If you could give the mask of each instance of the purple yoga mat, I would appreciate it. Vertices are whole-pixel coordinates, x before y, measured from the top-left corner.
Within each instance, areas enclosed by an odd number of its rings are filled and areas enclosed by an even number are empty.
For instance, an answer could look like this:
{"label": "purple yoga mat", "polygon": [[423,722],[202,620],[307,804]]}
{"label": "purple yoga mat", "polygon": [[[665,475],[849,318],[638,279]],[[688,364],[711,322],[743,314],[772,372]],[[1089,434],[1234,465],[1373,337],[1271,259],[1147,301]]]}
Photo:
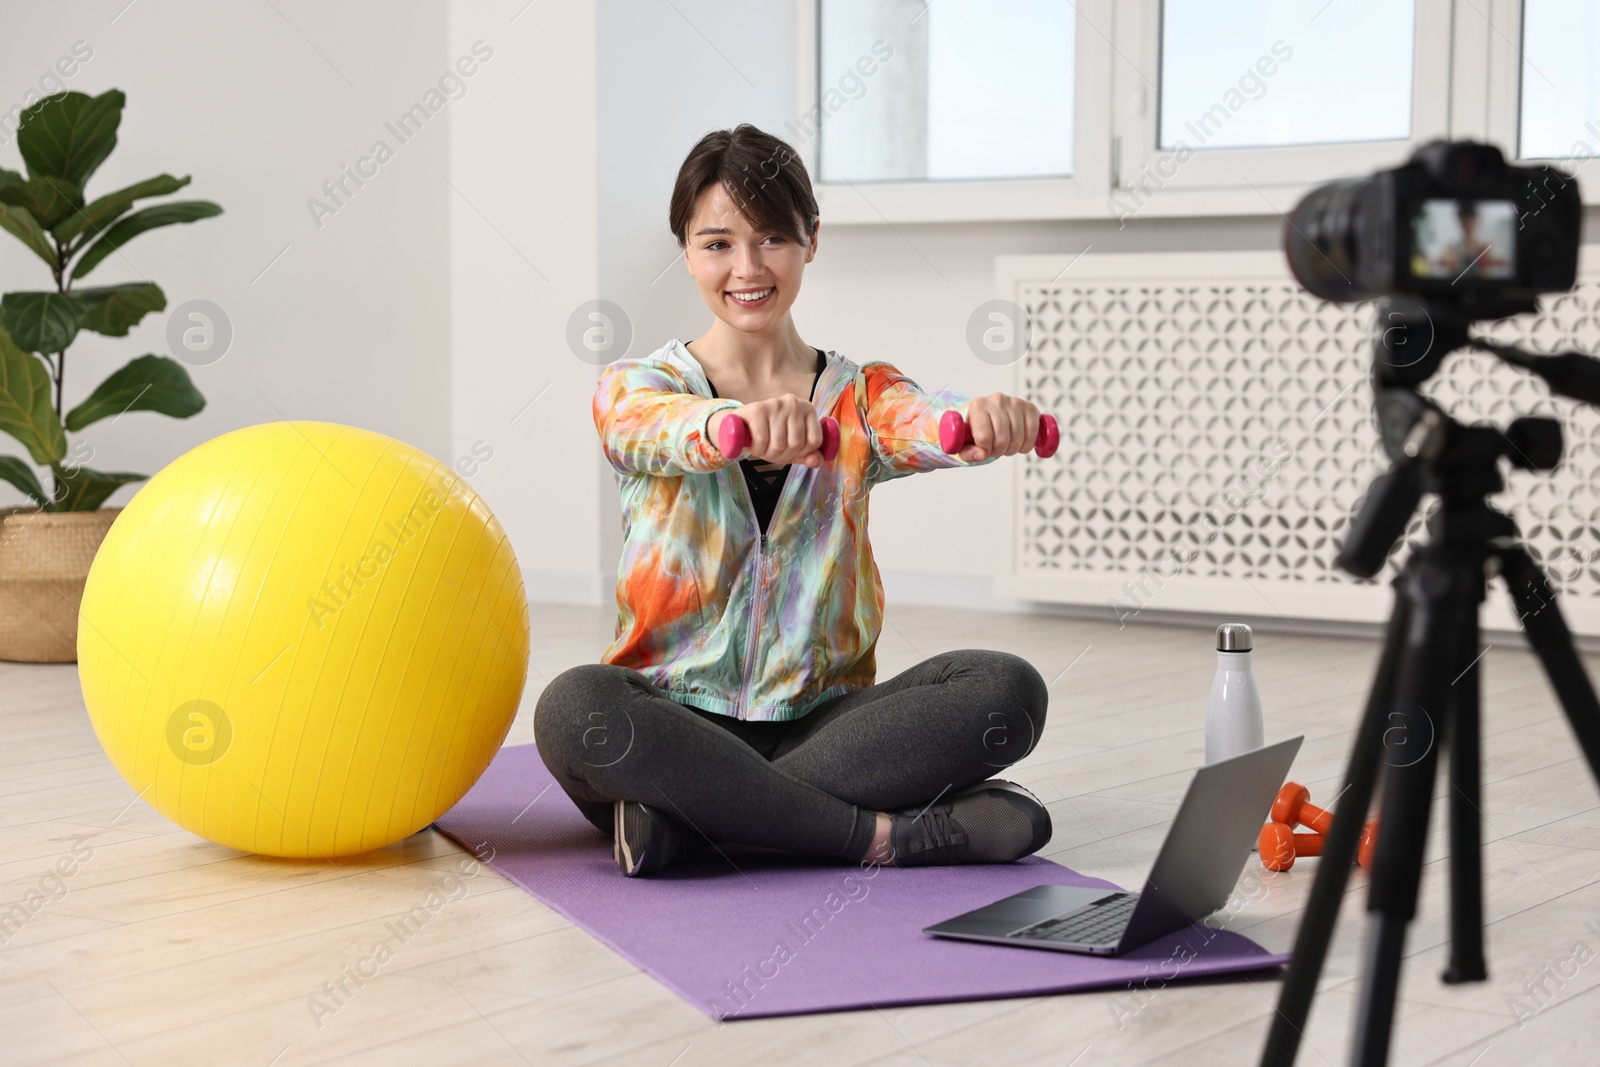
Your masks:
{"label": "purple yoga mat", "polygon": [[1035,856],[1014,863],[895,869],[723,845],[721,854],[711,848],[649,876],[626,879],[614,864],[611,839],[585,820],[550,776],[532,744],[503,748],[468,794],[434,825],[484,859],[492,867],[714,1018],[745,1018],[923,1003],[1034,995],[1128,985],[1151,990],[1172,980],[1277,967],[1288,960],[1233,932],[1191,926],[1120,957],[1101,957],[933,938],[920,932],[926,926],[1039,884],[1117,888]]}

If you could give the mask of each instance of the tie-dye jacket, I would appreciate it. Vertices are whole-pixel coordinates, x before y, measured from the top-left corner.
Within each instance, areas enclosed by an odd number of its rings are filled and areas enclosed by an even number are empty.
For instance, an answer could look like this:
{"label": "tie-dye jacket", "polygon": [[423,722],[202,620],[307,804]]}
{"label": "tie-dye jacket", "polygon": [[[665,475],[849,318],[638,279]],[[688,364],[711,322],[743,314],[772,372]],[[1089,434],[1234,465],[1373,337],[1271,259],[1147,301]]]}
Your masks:
{"label": "tie-dye jacket", "polygon": [[745,720],[798,719],[825,699],[874,684],[885,596],[867,535],[869,489],[880,482],[939,468],[980,465],[943,452],[938,440],[938,418],[950,407],[965,411],[970,397],[952,390],[929,395],[888,362],[858,365],[830,350],[816,389],[815,408],[839,423],[841,442],[836,459],[815,469],[793,463],[765,535],[760,530],[741,469],[711,441],[707,425],[715,411],[741,406],[739,400],[713,398],[703,367],[682,342],[675,340],[646,357],[614,361],[602,371],[591,407],[605,456],[614,469],[621,496],[624,537],[615,592],[618,616],[614,640],[600,658],[638,670],[678,702]]}

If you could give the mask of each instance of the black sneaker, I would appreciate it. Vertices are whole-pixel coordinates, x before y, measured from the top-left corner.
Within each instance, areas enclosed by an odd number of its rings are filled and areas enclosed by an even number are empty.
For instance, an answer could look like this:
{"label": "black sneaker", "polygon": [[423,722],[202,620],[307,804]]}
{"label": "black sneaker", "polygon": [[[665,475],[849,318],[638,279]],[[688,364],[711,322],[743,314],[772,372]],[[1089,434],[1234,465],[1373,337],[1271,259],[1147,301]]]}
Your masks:
{"label": "black sneaker", "polygon": [[614,802],[614,856],[621,871],[628,876],[646,874],[666,866],[682,856],[709,843],[704,837],[688,830],[657,808],[640,802],[618,800]]}
{"label": "black sneaker", "polygon": [[942,799],[923,809],[909,808],[891,814],[890,847],[894,866],[908,866],[1006,862],[1034,853],[1050,840],[1053,829],[1048,811],[1031,792],[1011,782],[992,778]]}

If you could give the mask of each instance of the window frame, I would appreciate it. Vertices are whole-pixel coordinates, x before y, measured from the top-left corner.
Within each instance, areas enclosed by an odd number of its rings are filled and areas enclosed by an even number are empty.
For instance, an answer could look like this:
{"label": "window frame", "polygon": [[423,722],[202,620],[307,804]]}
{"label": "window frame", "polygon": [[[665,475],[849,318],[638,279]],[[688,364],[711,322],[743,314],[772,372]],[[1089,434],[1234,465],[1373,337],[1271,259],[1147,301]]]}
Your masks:
{"label": "window frame", "polygon": [[1600,156],[1600,136],[1587,141],[1595,155],[1586,160],[1570,157],[1522,156],[1521,129],[1523,64],[1522,49],[1525,8],[1524,0],[1474,0],[1481,5],[1480,32],[1465,44],[1477,53],[1491,83],[1490,91],[1477,93],[1478,135],[1494,143],[1512,148],[1507,158],[1521,166],[1552,165],[1566,174],[1578,176],[1583,204],[1588,205],[1600,204],[1600,166],[1593,165]]}
{"label": "window frame", "polygon": [[[1111,101],[1103,89],[1111,77],[1111,41],[1091,28],[1095,25],[1110,27],[1116,0],[1074,0],[1079,13],[1075,42],[1073,175],[1069,177],[964,180],[942,179],[889,182],[824,182],[817,180],[819,135],[796,147],[812,177],[821,216],[831,223],[933,222],[1095,217],[1104,213],[1110,182]],[[819,0],[798,0],[797,112],[801,115],[811,115],[819,100]]]}
{"label": "window frame", "polygon": [[[1158,150],[1159,86],[1147,86],[1133,61],[1159,79],[1162,0],[1076,0],[1079,18],[1075,39],[1074,175],[1069,178],[831,182],[816,181],[818,135],[798,148],[811,174],[822,217],[835,224],[864,224],[1069,219],[1253,216],[1282,214],[1316,184],[1401,163],[1419,144],[1440,137],[1483,139],[1518,150],[1523,0],[1415,0],[1411,138],[1400,140],[1196,151],[1180,168],[1173,165],[1174,152]],[[808,115],[818,102],[819,0],[797,0],[798,113]],[[1584,188],[1584,203],[1600,203],[1600,180],[1590,180]],[[1455,79],[1456,69],[1484,71],[1481,77]],[[1139,203],[1128,195],[1142,184],[1145,194]],[[1161,181],[1153,196],[1150,173]]]}
{"label": "window frame", "polygon": [[[1447,134],[1450,122],[1450,64],[1451,0],[1414,0],[1410,136],[1406,139],[1311,144],[1264,148],[1225,148],[1197,150],[1179,167],[1176,151],[1159,149],[1159,83],[1152,89],[1130,63],[1119,65],[1118,97],[1128,103],[1118,125],[1124,130],[1122,160],[1116,171],[1120,179],[1119,194],[1135,189],[1143,176],[1152,175],[1162,184],[1145,183],[1144,188],[1156,191],[1139,210],[1162,214],[1160,201],[1183,193],[1199,212],[1220,201],[1242,199],[1275,212],[1288,209],[1301,192],[1320,182],[1402,163],[1418,145]],[[1128,4],[1129,40],[1125,50],[1159,81],[1162,55],[1162,0],[1133,0]],[[1276,197],[1275,192],[1292,192],[1293,197]]]}

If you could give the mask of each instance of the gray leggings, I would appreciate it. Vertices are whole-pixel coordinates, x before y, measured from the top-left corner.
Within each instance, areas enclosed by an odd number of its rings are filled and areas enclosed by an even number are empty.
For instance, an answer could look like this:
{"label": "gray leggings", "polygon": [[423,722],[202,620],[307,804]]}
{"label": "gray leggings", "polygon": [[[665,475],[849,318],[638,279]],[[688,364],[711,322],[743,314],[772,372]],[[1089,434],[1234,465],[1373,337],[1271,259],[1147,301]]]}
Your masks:
{"label": "gray leggings", "polygon": [[926,805],[941,795],[989,778],[1032,751],[1045,724],[1047,685],[1031,663],[1011,653],[967,648],[936,655],[887,681],[829,699],[799,719],[782,722],[743,721],[677,703],[636,670],[616,665],[588,664],[570,668],[548,683],[535,710],[535,740],[544,763],[584,816],[609,835],[614,800],[647,802],[705,838],[857,860],[866,854],[878,812]]}

